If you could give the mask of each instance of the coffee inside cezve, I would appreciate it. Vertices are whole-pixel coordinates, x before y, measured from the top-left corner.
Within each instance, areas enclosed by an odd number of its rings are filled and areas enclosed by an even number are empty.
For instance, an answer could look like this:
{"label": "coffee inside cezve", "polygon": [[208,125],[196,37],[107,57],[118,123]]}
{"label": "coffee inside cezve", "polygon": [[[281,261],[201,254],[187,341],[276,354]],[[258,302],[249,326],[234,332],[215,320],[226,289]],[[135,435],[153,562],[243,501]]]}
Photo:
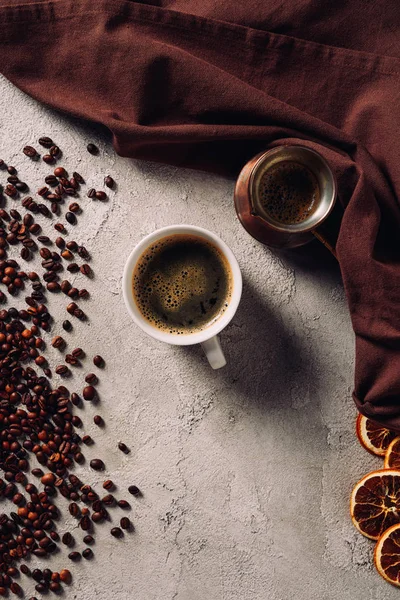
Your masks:
{"label": "coffee inside cezve", "polygon": [[232,277],[229,265],[219,249],[205,239],[195,235],[175,234],[153,243],[140,257],[133,274],[133,295],[140,312],[153,326],[162,331],[178,334],[193,333],[204,329],[216,321],[225,310],[231,297]]}
{"label": "coffee inside cezve", "polygon": [[257,192],[260,205],[270,218],[282,224],[289,225],[301,223],[311,216],[318,206],[320,197],[320,192],[318,182],[314,174],[306,166],[296,162],[287,160],[278,162],[267,168],[260,178]]}

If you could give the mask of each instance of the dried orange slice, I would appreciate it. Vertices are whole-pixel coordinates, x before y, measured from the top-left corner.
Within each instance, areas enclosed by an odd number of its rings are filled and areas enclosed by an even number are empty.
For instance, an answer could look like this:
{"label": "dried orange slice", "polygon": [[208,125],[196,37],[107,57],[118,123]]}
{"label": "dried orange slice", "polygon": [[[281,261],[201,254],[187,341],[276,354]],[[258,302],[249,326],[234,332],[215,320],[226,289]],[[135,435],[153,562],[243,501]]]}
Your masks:
{"label": "dried orange slice", "polygon": [[363,477],[355,486],[351,494],[350,509],[352,521],[356,528],[366,537],[377,540],[380,536],[385,531],[394,524],[400,523],[400,470],[392,469],[381,469],[370,473]]}
{"label": "dried orange slice", "polygon": [[400,469],[400,437],[396,437],[390,444],[387,450],[385,455],[384,466],[387,470],[389,468]]}
{"label": "dried orange slice", "polygon": [[372,421],[363,415],[359,414],[356,423],[356,430],[357,436],[360,442],[365,449],[372,454],[379,456],[384,457],[387,449],[389,445],[398,434]]}
{"label": "dried orange slice", "polygon": [[375,565],[379,573],[385,580],[394,585],[400,588],[400,524],[396,524],[385,531],[379,539],[374,552],[374,559]]}

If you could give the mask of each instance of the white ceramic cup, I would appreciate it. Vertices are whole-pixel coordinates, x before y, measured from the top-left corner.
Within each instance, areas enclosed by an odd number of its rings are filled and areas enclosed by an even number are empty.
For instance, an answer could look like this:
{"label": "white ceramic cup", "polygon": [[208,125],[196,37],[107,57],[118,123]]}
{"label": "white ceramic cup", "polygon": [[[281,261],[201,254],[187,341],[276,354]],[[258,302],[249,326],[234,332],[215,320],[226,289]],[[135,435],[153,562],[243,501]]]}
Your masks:
{"label": "white ceramic cup", "polygon": [[[234,316],[240,301],[242,289],[242,278],[239,266],[235,257],[229,247],[215,234],[200,227],[188,225],[172,225],[157,230],[147,236],[138,243],[129,256],[124,269],[122,284],[123,297],[129,313],[136,324],[149,335],[160,341],[175,345],[191,345],[200,343],[212,368],[217,369],[225,366],[226,360],[222,351],[217,334],[225,328]],[[179,335],[159,330],[143,317],[134,299],[132,282],[133,272],[139,259],[149,246],[160,239],[175,234],[191,234],[205,239],[217,247],[225,257],[230,267],[232,278],[232,293],[227,308],[216,321],[202,331]]]}

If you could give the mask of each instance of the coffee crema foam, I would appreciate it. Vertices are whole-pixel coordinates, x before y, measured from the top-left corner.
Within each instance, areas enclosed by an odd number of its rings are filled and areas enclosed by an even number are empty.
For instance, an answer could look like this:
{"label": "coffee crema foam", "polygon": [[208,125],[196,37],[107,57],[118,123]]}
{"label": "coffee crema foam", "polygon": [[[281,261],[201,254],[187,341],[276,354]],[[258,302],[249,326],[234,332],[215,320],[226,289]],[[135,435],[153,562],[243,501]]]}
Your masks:
{"label": "coffee crema foam", "polygon": [[218,248],[200,236],[188,234],[175,234],[161,239],[149,246],[139,259],[134,269],[132,281],[134,299],[143,317],[159,330],[180,335],[202,331],[216,321],[227,308],[232,294],[232,274],[227,260]]}
{"label": "coffee crema foam", "polygon": [[298,162],[285,160],[277,163],[268,168],[261,176],[258,188],[259,201],[264,210],[275,220],[283,224],[296,224],[305,221],[314,211],[318,206],[320,198],[320,191],[317,179],[310,169]]}

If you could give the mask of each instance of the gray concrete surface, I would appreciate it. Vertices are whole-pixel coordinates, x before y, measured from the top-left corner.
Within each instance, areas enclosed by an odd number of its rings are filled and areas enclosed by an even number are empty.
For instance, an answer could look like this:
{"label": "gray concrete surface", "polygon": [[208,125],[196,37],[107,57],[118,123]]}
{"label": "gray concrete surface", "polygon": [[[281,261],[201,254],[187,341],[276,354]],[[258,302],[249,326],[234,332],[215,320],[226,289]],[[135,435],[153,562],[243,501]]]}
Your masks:
{"label": "gray concrete surface", "polygon": [[[96,445],[86,452],[87,457],[101,456],[107,463],[107,474],[119,485],[119,497],[126,496],[126,487],[133,482],[143,490],[143,499],[133,501],[132,517],[137,531],[121,541],[111,538],[108,525],[98,527],[94,561],[72,566],[75,581],[64,597],[86,600],[281,600],[390,600],[400,593],[383,581],[372,566],[373,544],[356,532],[350,521],[348,507],[350,490],[359,477],[382,464],[360,447],[353,430],[356,412],[351,399],[354,341],[338,268],[324,249],[316,243],[305,250],[278,255],[251,239],[236,219],[232,201],[233,182],[205,174],[123,159],[116,155],[109,143],[84,126],[42,107],[5,81],[0,79],[0,157],[16,167],[34,191],[49,170],[43,162],[34,163],[20,153],[25,143],[34,143],[40,135],[51,135],[64,150],[63,165],[70,170],[78,169],[92,186],[100,187],[104,176],[110,173],[119,184],[108,203],[94,203],[82,196],[84,212],[72,236],[86,245],[93,255],[94,280],[87,283],[92,298],[86,304],[89,322],[75,327],[70,347],[82,346],[89,355],[100,352],[108,362],[100,381],[101,404],[95,408],[86,403],[82,416],[86,431],[95,437]],[[244,273],[244,292],[237,316],[221,337],[229,366],[215,373],[210,369],[199,347],[175,348],[151,340],[129,320],[120,291],[121,275],[128,252],[144,235],[161,226],[184,222],[203,226],[219,234],[232,248]],[[51,298],[52,312],[63,318],[66,303],[55,294]],[[95,159],[84,150],[89,140],[98,143],[102,153]],[[51,559],[54,569],[69,565],[65,551]],[[97,429],[91,418],[96,411],[102,414],[107,424],[104,430]],[[81,467],[86,479],[96,484],[106,478]],[[120,438],[133,449],[128,457],[115,448]],[[81,371],[69,387],[79,389],[84,379]],[[74,527],[67,512],[59,530]],[[34,589],[25,584],[28,598]],[[81,286],[83,275],[75,276]]]}

